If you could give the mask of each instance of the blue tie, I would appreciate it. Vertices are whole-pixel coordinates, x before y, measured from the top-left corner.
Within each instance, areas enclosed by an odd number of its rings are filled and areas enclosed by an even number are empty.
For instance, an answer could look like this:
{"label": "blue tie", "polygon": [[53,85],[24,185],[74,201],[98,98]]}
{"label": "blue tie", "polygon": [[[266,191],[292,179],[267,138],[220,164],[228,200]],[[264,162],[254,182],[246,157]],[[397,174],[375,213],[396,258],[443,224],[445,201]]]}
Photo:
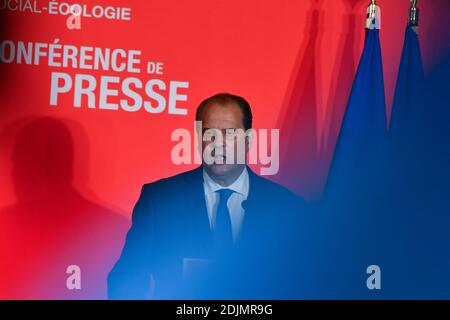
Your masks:
{"label": "blue tie", "polygon": [[233,193],[233,191],[229,189],[221,189],[217,191],[219,195],[219,202],[217,207],[215,224],[214,233],[214,238],[216,249],[220,251],[216,253],[222,252],[231,248],[233,243],[232,234],[231,218],[228,210],[227,203],[230,197]]}

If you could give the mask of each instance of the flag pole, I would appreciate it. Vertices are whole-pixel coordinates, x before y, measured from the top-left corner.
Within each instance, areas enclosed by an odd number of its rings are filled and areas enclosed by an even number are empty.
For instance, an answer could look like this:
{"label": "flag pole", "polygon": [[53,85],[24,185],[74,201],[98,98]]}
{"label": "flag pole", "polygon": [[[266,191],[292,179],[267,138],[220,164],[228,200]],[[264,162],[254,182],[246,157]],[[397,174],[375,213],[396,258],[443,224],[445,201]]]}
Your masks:
{"label": "flag pole", "polygon": [[411,2],[411,7],[409,11],[408,24],[408,25],[414,32],[418,33],[419,21],[419,8],[417,7],[418,1],[419,0],[410,0]]}

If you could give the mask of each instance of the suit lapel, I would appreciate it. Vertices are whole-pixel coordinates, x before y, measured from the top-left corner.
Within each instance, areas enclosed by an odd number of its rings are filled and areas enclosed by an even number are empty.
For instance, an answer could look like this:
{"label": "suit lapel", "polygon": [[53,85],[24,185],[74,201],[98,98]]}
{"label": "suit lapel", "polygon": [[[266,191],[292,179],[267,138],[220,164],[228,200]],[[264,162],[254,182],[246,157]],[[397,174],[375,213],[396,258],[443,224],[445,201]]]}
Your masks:
{"label": "suit lapel", "polygon": [[262,217],[260,216],[263,212],[259,209],[264,208],[264,204],[260,202],[264,200],[264,196],[261,195],[260,180],[261,178],[254,173],[248,166],[247,169],[249,176],[249,193],[247,199],[242,204],[242,206],[245,211],[245,213],[240,232],[239,239],[240,242],[244,241],[251,241],[251,238],[254,233],[255,229]]}
{"label": "suit lapel", "polygon": [[192,171],[185,177],[186,187],[186,192],[190,195],[189,199],[190,199],[186,209],[189,217],[189,234],[191,238],[189,241],[192,245],[192,250],[200,255],[204,256],[208,255],[212,242],[212,234],[210,228],[204,192],[202,167],[201,166]]}

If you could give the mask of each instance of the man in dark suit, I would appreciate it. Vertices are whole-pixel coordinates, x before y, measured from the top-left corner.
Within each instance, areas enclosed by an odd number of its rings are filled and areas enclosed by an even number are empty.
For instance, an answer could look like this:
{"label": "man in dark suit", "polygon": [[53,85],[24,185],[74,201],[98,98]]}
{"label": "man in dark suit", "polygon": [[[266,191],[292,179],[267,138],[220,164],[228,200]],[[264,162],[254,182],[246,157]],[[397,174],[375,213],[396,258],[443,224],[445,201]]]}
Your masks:
{"label": "man in dark suit", "polygon": [[[301,241],[299,237],[304,211],[303,201],[283,187],[253,173],[245,163],[239,163],[237,145],[217,140],[217,136],[213,139],[202,139],[203,150],[214,145],[210,161],[203,156],[203,165],[194,170],[144,185],[132,216],[132,226],[127,235],[126,242],[119,260],[110,273],[108,280],[108,294],[111,299],[173,298],[296,298],[302,286],[297,276],[299,263],[298,249]],[[196,120],[202,122],[202,131],[199,136],[211,134],[211,130],[225,133],[231,130],[241,129],[246,131],[252,128],[252,114],[248,102],[241,97],[229,94],[218,94],[201,102],[196,113]],[[250,139],[245,136],[245,153],[249,151]]]}

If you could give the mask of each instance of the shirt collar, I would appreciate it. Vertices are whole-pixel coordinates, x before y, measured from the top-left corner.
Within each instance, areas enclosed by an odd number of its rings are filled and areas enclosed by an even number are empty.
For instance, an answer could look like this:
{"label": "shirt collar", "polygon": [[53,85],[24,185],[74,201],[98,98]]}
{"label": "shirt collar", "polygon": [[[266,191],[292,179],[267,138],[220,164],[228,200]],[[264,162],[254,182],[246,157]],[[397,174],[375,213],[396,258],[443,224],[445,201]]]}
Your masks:
{"label": "shirt collar", "polygon": [[213,193],[221,189],[229,189],[244,196],[245,198],[248,196],[249,188],[249,177],[246,166],[240,175],[230,186],[224,187],[215,182],[207,173],[203,168],[203,175],[204,181],[205,193]]}

